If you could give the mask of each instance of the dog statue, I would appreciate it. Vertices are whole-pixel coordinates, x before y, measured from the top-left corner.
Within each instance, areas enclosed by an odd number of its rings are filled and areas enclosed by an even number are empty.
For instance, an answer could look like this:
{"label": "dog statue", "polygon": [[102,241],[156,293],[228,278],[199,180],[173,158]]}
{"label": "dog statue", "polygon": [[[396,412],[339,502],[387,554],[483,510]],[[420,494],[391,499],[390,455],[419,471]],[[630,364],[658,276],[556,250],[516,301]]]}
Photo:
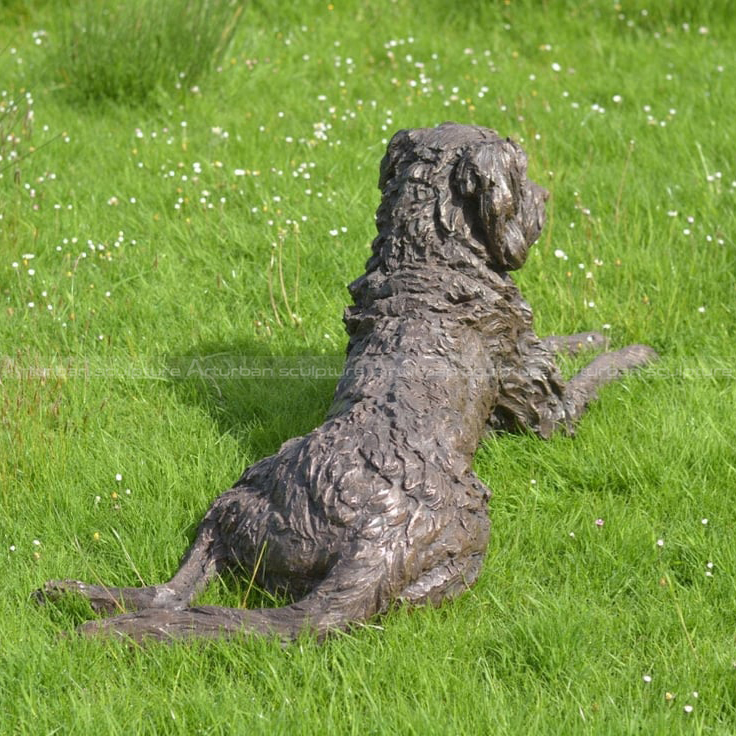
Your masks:
{"label": "dog statue", "polygon": [[[473,454],[489,429],[532,431],[545,439],[558,428],[570,431],[600,386],[657,358],[653,349],[639,344],[599,355],[579,374],[566,383],[555,366],[553,353],[604,344],[598,333],[539,339],[532,330],[532,313],[508,273],[522,266],[545,221],[546,190],[526,178],[527,158],[519,145],[486,128],[446,123],[434,128],[399,131],[391,140],[380,170],[381,203],[376,216],[378,233],[364,274],[348,287],[354,301],[343,316],[349,338],[345,368],[325,422],[305,436],[286,441],[275,455],[256,462],[211,505],[176,575],[167,583],[139,588],[110,587],[74,581],[49,581],[38,595],[44,601],[71,592],[85,596],[95,610],[119,614],[85,623],[79,628],[83,634],[118,634],[138,640],[258,634],[291,640],[308,631],[319,637],[386,612],[393,603],[436,605],[465,591],[478,577],[489,538],[488,489],[472,471]],[[255,580],[267,590],[287,590],[295,602],[279,608],[257,610],[189,605],[210,580],[227,568],[255,572]]]}

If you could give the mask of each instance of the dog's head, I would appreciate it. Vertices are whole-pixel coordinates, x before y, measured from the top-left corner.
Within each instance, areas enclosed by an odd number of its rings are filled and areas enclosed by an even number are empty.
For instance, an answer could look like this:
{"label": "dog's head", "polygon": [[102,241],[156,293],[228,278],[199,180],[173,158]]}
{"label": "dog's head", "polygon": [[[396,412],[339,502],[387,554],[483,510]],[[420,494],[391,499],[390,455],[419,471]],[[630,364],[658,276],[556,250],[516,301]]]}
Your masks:
{"label": "dog's head", "polygon": [[390,185],[390,179],[416,177],[416,170],[427,171],[429,161],[435,156],[438,165],[430,182],[436,193],[436,217],[440,225],[449,235],[462,238],[493,270],[504,271],[518,269],[524,264],[531,246],[538,238],[545,220],[544,203],[548,197],[547,191],[527,178],[527,158],[521,147],[509,139],[500,138],[494,131],[480,127],[446,123],[436,128],[400,131],[391,141],[381,169],[381,186]]}
{"label": "dog's head", "polygon": [[530,246],[538,239],[545,220],[544,202],[548,197],[547,191],[526,178],[527,158],[520,146],[508,139],[498,139],[469,145],[454,168],[451,185],[462,200],[462,210],[474,238],[484,243],[493,267],[504,270],[519,269],[526,260]]}

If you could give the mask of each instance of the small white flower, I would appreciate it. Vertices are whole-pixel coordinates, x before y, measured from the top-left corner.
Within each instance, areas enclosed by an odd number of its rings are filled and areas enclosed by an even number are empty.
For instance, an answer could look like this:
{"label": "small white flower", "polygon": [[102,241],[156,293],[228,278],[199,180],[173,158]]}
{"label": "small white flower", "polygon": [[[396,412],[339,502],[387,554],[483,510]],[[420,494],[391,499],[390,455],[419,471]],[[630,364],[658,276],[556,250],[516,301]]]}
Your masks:
{"label": "small white flower", "polygon": [[664,545],[664,540],[660,538],[661,539],[658,539],[656,543],[658,547],[663,547]]}
{"label": "small white flower", "polygon": [[684,712],[689,714],[690,713],[693,711],[693,706],[689,704],[686,704],[683,708]]}
{"label": "small white flower", "polygon": [[703,518],[701,521],[701,522],[703,525],[707,525],[708,524],[708,520],[707,518]]}
{"label": "small white flower", "polygon": [[652,679],[651,675],[648,674],[644,674],[642,679],[645,683],[649,683],[653,680]]}
{"label": "small white flower", "polygon": [[122,480],[122,474],[118,473],[115,476],[115,480],[119,482]]}

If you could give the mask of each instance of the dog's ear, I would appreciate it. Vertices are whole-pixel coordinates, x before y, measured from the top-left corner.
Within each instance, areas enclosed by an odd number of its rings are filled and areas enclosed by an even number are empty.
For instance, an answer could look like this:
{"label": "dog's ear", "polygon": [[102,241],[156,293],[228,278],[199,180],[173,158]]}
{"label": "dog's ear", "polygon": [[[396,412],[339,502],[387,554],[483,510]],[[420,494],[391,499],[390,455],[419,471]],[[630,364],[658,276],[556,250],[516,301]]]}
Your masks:
{"label": "dog's ear", "polygon": [[[463,153],[454,170],[453,187],[461,199],[464,218],[473,238],[479,241],[484,245],[492,267],[503,270],[512,270],[520,267],[525,261],[529,247],[538,233],[530,240],[531,231],[524,224],[525,215],[524,210],[528,198],[526,174],[527,161],[524,152],[517,144],[506,138],[478,143],[470,147]],[[540,217],[535,214],[535,222]]]}
{"label": "dog's ear", "polygon": [[409,130],[400,130],[392,136],[389,142],[386,153],[381,161],[380,168],[379,181],[378,186],[382,191],[388,182],[395,176],[397,164],[402,155],[407,153],[411,144]]}

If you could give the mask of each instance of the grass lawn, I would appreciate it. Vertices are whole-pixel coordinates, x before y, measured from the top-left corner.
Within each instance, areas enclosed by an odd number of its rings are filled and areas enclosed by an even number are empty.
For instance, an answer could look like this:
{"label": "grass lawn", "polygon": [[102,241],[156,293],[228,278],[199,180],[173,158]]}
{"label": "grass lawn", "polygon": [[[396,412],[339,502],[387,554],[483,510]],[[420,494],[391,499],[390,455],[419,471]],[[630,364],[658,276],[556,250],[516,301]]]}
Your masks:
{"label": "grass lawn", "polygon": [[[728,0],[441,3],[402,0],[217,3],[137,0],[115,3],[9,0],[0,4],[0,728],[7,734],[519,734],[736,733],[736,241],[736,13]],[[340,315],[349,298],[344,285],[361,273],[374,232],[378,166],[391,133],[448,120],[486,125],[521,142],[530,156],[530,176],[550,190],[547,226],[517,280],[534,309],[539,334],[604,329],[615,347],[646,341],[663,356],[656,368],[605,389],[574,437],[490,436],[476,455],[477,471],[492,490],[492,538],[480,582],[459,599],[438,609],[401,610],[319,646],[307,637],[287,649],[264,639],[139,647],[62,635],[91,614],[78,600],[37,608],[28,596],[47,579],[72,577],[127,586],[169,578],[210,501],[234,482],[244,467],[319,423],[330,401],[345,342]],[[201,600],[233,606],[263,603],[246,581],[222,581]],[[326,378],[304,369],[291,378],[258,378],[259,366],[324,367]],[[226,379],[224,370],[245,355],[254,375]]]}

